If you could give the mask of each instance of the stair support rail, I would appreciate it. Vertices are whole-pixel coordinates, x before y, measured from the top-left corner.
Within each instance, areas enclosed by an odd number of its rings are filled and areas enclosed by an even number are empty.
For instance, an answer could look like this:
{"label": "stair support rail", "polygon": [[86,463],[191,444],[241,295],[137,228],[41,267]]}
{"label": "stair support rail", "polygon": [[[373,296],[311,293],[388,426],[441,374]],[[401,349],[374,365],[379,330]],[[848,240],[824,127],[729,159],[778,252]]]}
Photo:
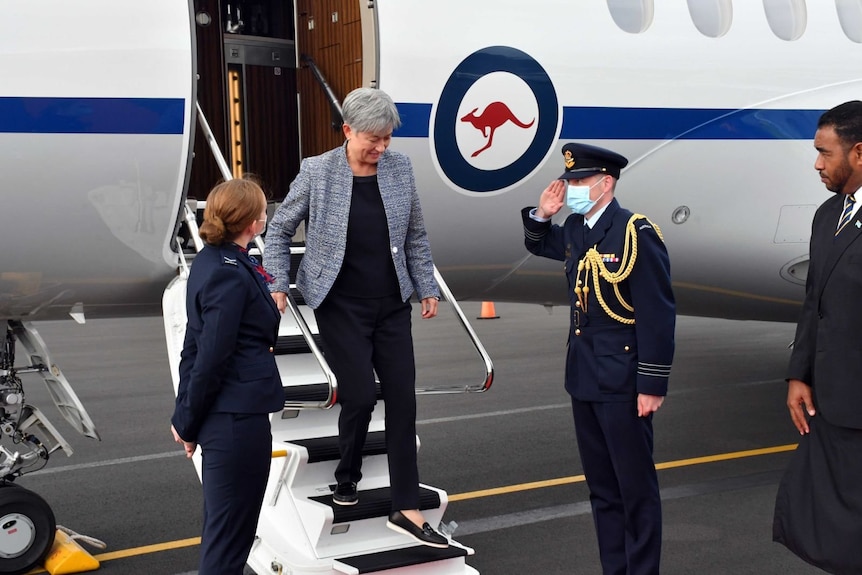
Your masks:
{"label": "stair support rail", "polygon": [[485,377],[479,385],[429,386],[415,388],[417,393],[429,395],[433,394],[480,393],[487,391],[493,383],[494,370],[493,363],[485,348],[444,279],[438,268],[434,265],[434,277],[437,282],[444,300],[449,303],[461,326],[464,330],[484,365]]}
{"label": "stair support rail", "polygon": [[326,95],[331,111],[331,124],[334,130],[339,130],[343,122],[343,116],[341,104],[329,84],[322,72],[316,64],[312,57],[307,54],[301,54],[301,61],[307,65],[318,83]]}

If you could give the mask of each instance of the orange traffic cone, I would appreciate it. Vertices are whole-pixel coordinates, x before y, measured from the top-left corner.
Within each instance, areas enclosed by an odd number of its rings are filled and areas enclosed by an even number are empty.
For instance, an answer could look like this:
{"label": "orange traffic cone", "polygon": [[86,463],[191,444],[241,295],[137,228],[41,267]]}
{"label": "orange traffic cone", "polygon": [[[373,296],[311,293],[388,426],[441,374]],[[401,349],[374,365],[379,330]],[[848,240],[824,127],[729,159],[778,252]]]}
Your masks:
{"label": "orange traffic cone", "polygon": [[500,318],[495,312],[494,302],[483,301],[482,303],[480,315],[476,319],[495,319]]}

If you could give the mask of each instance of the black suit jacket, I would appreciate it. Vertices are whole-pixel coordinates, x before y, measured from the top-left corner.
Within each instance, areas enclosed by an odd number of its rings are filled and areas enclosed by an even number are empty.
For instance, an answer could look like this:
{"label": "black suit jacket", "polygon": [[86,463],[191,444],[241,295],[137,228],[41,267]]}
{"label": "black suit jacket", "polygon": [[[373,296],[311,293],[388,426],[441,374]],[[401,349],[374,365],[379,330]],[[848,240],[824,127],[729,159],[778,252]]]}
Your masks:
{"label": "black suit jacket", "polygon": [[862,296],[862,212],[858,212],[838,236],[834,235],[843,208],[844,194],[837,194],[819,207],[814,217],[810,242],[810,262],[806,286],[806,294],[796,332],[795,343],[787,374],[787,379],[798,379],[813,387],[815,406],[819,414],[834,425],[862,429]]}
{"label": "black suit jacket", "polygon": [[188,280],[186,305],[188,321],[179,369],[180,380],[172,423],[184,441],[196,441],[199,429],[209,413],[268,413],[280,411],[284,404],[283,389],[273,353],[277,337],[280,315],[267,287],[247,256],[234,243],[217,247],[207,246],[195,257]]}

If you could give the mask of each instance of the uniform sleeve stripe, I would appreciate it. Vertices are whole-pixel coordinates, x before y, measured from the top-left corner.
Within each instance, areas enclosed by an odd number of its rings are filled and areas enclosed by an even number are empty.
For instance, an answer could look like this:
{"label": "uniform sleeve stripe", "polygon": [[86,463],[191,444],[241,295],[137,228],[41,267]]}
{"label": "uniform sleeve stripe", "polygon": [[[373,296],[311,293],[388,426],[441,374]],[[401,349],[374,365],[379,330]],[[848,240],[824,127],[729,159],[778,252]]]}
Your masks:
{"label": "uniform sleeve stripe", "polygon": [[538,241],[542,239],[546,234],[546,230],[542,230],[541,232],[535,232],[525,228],[524,232],[527,239],[533,241]]}
{"label": "uniform sleeve stripe", "polygon": [[665,364],[658,364],[639,362],[637,371],[639,375],[658,377],[668,377],[671,370],[671,365]]}

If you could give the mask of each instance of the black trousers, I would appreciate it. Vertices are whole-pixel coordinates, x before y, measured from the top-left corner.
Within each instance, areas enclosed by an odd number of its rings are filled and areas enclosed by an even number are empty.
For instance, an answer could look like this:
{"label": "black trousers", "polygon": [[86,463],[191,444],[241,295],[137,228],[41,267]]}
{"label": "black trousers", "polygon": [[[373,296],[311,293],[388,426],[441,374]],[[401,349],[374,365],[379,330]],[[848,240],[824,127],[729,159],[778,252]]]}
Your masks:
{"label": "black trousers", "polygon": [[354,298],[331,293],[315,312],[327,360],[338,379],[338,401],[341,407],[339,422],[339,446],[341,459],[335,472],[337,483],[358,482],[361,478],[362,452],[376,399],[375,371],[380,381],[385,408],[386,439],[393,511],[419,508],[419,496],[416,436],[415,363],[411,326],[412,305],[401,300],[399,294],[378,298]]}
{"label": "black trousers", "polygon": [[270,468],[272,448],[271,428],[268,414],[211,413],[201,427],[198,438],[202,453],[202,479],[204,499],[204,521],[200,551],[199,575],[242,575],[253,542]]}
{"label": "black trousers", "polygon": [[810,433],[802,437],[781,480],[776,498],[773,531],[773,540],[781,543],[805,561],[829,573],[840,575],[857,575],[862,573],[862,476],[862,429],[845,428],[833,425],[820,414],[809,420]]}
{"label": "black trousers", "polygon": [[637,416],[637,405],[635,401],[615,402],[583,402],[572,399],[576,433],[581,459],[589,490],[601,561],[604,575],[659,575],[662,523],[660,493],[653,458],[653,432],[651,416],[643,418]]}

